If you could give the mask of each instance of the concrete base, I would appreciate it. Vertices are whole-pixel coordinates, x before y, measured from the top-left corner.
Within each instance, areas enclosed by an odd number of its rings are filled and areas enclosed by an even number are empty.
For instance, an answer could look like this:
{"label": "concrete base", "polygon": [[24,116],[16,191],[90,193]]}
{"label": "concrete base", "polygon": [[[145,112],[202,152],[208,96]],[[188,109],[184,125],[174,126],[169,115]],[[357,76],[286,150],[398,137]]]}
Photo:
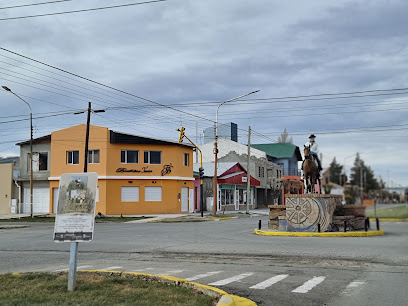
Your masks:
{"label": "concrete base", "polygon": [[333,214],[337,205],[341,205],[342,195],[302,194],[300,195],[286,195],[285,199],[286,213],[287,231],[300,232],[318,232],[318,225],[319,223],[321,232],[330,231],[332,222]]}

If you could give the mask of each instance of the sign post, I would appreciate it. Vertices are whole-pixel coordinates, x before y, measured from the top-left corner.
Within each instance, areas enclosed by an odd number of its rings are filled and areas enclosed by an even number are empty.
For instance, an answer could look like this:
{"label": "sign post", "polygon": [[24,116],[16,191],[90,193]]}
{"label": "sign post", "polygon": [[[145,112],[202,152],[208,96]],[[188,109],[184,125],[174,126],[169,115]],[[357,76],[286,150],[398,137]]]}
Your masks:
{"label": "sign post", "polygon": [[68,291],[75,291],[78,246],[78,242],[88,242],[93,240],[95,216],[95,201],[97,185],[97,173],[70,173],[62,174],[60,179],[59,192],[54,231],[54,242],[71,242],[68,281]]}

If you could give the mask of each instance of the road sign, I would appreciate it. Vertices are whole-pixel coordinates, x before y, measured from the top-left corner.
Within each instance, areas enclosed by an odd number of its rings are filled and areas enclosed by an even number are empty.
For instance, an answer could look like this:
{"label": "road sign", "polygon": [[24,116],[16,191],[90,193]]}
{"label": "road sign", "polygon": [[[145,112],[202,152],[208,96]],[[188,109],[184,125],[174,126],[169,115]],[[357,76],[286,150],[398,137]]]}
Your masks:
{"label": "road sign", "polygon": [[70,173],[61,175],[54,231],[54,242],[73,242],[90,241],[93,239],[95,216],[95,203],[97,184],[97,173]]}

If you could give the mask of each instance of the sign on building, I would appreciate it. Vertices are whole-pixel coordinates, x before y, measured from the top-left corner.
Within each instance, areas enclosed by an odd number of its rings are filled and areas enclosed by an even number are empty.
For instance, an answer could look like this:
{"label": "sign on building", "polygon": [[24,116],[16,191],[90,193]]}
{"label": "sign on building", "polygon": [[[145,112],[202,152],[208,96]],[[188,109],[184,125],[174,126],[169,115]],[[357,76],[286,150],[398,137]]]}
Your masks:
{"label": "sign on building", "polygon": [[90,241],[93,239],[95,216],[95,202],[97,186],[97,173],[70,173],[61,175],[59,187],[59,193],[56,214],[54,233],[54,241],[59,242],[67,242]]}

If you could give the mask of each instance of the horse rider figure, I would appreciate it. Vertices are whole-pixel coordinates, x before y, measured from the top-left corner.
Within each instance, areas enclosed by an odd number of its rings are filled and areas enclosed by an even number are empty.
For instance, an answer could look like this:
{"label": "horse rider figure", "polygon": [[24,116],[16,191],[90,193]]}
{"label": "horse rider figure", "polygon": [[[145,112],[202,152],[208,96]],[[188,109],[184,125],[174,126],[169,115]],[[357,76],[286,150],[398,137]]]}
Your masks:
{"label": "horse rider figure", "polygon": [[[322,169],[320,161],[318,155],[319,151],[318,150],[318,146],[316,142],[315,141],[316,136],[313,134],[312,133],[309,137],[309,141],[303,146],[308,147],[309,147],[311,152],[313,156],[315,161],[317,161],[318,167],[318,173],[320,177],[320,172]],[[303,167],[304,161],[303,159],[301,170],[303,170]]]}

